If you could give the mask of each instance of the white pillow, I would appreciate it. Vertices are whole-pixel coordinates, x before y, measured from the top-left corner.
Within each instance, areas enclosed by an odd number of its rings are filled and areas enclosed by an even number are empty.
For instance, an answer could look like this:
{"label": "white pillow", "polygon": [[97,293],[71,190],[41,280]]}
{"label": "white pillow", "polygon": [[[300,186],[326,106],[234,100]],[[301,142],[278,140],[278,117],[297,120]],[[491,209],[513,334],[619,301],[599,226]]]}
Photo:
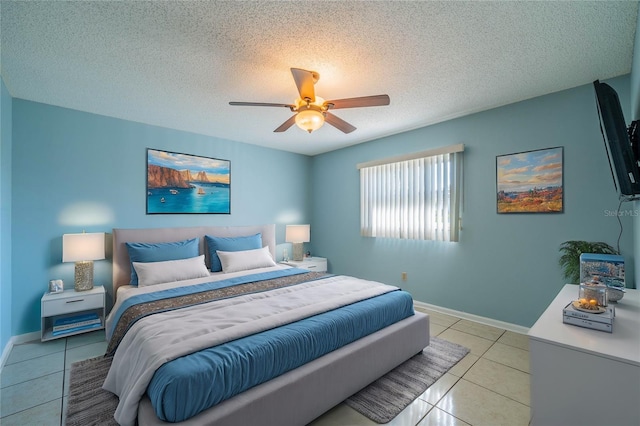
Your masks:
{"label": "white pillow", "polygon": [[138,276],[138,286],[140,287],[163,283],[199,278],[209,276],[209,272],[205,264],[204,254],[196,257],[177,260],[154,262],[133,262],[133,266]]}
{"label": "white pillow", "polygon": [[216,252],[221,262],[223,272],[228,273],[272,266],[276,265],[269,251],[269,247],[265,247],[258,249],[239,251],[229,252],[217,250]]}

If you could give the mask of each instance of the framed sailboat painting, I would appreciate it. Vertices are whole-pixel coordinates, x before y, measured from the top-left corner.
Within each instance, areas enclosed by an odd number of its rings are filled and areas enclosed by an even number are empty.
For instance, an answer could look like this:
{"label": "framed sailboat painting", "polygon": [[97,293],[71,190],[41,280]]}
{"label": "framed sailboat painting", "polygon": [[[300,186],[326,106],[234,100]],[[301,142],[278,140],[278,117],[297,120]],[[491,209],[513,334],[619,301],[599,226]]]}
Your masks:
{"label": "framed sailboat painting", "polygon": [[230,171],[230,161],[221,159],[172,152],[147,148],[146,214],[230,214],[230,192],[231,188]]}

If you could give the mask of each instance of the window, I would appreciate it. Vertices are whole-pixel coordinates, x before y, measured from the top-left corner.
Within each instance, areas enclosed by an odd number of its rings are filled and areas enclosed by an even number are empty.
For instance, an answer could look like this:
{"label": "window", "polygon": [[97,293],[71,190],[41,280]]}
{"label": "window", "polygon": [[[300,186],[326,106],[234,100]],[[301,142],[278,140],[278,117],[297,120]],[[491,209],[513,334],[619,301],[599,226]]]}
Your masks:
{"label": "window", "polygon": [[357,165],[360,172],[361,216],[361,236],[446,241],[459,241],[459,236],[462,194],[462,164],[464,145],[458,145]]}

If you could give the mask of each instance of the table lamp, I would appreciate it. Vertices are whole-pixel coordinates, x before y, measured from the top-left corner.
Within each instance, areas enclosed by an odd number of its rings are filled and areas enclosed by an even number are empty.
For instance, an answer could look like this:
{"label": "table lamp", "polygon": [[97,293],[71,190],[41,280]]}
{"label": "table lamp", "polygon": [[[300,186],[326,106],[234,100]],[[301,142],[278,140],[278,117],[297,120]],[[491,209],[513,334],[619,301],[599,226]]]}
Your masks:
{"label": "table lamp", "polygon": [[291,243],[292,243],[292,252],[294,261],[303,261],[303,243],[310,241],[310,225],[306,224],[306,225],[286,225],[285,241]]}
{"label": "table lamp", "polygon": [[75,285],[74,287],[76,291],[85,291],[93,288],[93,260],[98,260],[105,259],[105,233],[83,233],[76,234],[63,234],[63,262],[75,262]]}

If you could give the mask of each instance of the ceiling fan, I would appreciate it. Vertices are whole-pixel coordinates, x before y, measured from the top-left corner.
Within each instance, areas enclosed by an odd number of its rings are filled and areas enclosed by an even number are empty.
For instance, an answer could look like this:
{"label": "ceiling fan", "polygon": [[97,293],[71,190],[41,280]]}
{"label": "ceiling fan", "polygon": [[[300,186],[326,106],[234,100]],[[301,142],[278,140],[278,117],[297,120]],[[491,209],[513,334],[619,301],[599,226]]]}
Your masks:
{"label": "ceiling fan", "polygon": [[319,79],[319,73],[297,68],[290,68],[300,96],[296,99],[294,104],[266,103],[254,102],[228,102],[233,106],[253,106],[286,107],[296,114],[291,117],[277,128],[273,132],[283,132],[289,129],[294,123],[299,127],[309,133],[321,127],[326,122],[345,133],[350,133],[357,128],[328,111],[333,109],[379,106],[389,105],[390,99],[388,94],[332,100],[326,101],[315,94],[314,85]]}

